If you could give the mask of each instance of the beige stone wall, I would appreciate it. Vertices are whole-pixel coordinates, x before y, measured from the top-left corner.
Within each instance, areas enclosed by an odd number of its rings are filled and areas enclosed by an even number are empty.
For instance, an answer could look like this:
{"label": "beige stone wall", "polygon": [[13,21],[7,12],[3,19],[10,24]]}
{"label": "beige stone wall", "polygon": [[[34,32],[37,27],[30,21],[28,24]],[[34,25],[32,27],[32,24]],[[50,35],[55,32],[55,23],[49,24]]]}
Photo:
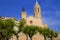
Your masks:
{"label": "beige stone wall", "polygon": [[[37,34],[33,36],[32,39],[33,40],[44,40],[44,37],[41,35]],[[20,35],[19,38],[19,40],[26,40],[27,36],[25,34],[21,33],[18,35]],[[29,40],[30,40],[29,36],[28,39]]]}
{"label": "beige stone wall", "polygon": [[[42,24],[42,21],[39,19],[35,18],[31,16],[27,18],[25,18],[26,20],[26,25],[32,25],[39,26],[45,28],[47,27],[47,24]],[[29,22],[32,21],[32,23]]]}
{"label": "beige stone wall", "polygon": [[14,37],[9,40],[17,40],[16,36],[14,35],[12,36]]}
{"label": "beige stone wall", "polygon": [[22,33],[17,34],[19,35],[19,38],[17,39],[22,40],[26,40],[26,35],[21,32]]}
{"label": "beige stone wall", "polygon": [[[41,20],[33,17],[31,16],[27,18],[26,19],[26,25],[38,25],[38,26],[42,24]],[[29,22],[32,21],[32,23]]]}
{"label": "beige stone wall", "polygon": [[33,38],[33,40],[44,40],[44,37],[41,35],[34,35]]}
{"label": "beige stone wall", "polygon": [[22,20],[24,18],[26,18],[26,12],[22,12],[21,15]]}

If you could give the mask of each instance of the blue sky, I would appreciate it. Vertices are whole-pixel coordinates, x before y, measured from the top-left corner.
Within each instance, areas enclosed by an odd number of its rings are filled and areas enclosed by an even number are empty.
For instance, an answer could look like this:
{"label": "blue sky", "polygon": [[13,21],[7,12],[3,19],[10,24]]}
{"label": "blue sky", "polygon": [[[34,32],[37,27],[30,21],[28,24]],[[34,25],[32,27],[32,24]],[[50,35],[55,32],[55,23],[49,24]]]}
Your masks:
{"label": "blue sky", "polygon": [[[36,0],[0,0],[0,16],[13,17],[17,19],[20,19],[20,16],[22,7],[25,7],[26,11],[28,16],[33,16],[34,10],[33,11],[34,5]],[[60,32],[60,0],[38,0],[39,3],[41,7],[42,15],[42,22],[48,24],[48,26],[49,28],[54,30]]]}

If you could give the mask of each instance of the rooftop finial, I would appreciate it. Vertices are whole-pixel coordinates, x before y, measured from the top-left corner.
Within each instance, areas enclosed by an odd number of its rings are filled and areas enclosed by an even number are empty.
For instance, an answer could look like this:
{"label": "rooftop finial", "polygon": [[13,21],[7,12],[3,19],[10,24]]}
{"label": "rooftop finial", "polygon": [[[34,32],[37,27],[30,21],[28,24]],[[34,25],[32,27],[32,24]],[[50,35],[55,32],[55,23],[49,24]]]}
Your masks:
{"label": "rooftop finial", "polygon": [[36,0],[36,4],[39,2]]}
{"label": "rooftop finial", "polygon": [[22,9],[23,13],[25,10],[24,6]]}

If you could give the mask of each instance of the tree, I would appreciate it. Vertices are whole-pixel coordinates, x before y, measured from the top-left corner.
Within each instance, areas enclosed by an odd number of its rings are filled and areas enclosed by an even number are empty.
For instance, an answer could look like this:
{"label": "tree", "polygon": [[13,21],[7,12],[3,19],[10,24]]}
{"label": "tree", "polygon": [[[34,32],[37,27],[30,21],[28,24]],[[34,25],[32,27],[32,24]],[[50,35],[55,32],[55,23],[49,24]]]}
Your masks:
{"label": "tree", "polygon": [[1,33],[0,36],[0,40],[4,40],[4,37]]}
{"label": "tree", "polygon": [[19,36],[18,35],[22,30],[22,29],[24,26],[26,22],[25,19],[22,19],[19,21],[19,25],[17,25],[18,29],[16,33],[16,31],[13,32],[17,39],[18,40]]}
{"label": "tree", "polygon": [[49,28],[42,28],[40,27],[38,31],[38,32],[44,36],[44,40],[48,40],[46,39],[48,36],[49,32]]}
{"label": "tree", "polygon": [[25,19],[21,19],[19,23],[19,27],[18,25],[19,30],[18,33],[20,33],[21,32],[23,27],[25,26],[26,22],[26,20]]}
{"label": "tree", "polygon": [[35,26],[27,26],[23,28],[23,33],[29,36],[30,38],[30,40],[32,40],[32,38],[37,32],[37,27]]}
{"label": "tree", "polygon": [[52,39],[58,37],[58,33],[52,30],[50,30],[49,33],[48,37],[52,40],[54,40]]}
{"label": "tree", "polygon": [[3,27],[3,21],[4,20],[0,19],[0,39],[3,40],[4,40],[3,29],[4,25]]}
{"label": "tree", "polygon": [[3,33],[5,37],[5,40],[8,40],[12,37],[13,33],[13,28],[15,24],[15,22],[11,19],[5,19],[3,22],[3,28],[2,26],[3,30]]}

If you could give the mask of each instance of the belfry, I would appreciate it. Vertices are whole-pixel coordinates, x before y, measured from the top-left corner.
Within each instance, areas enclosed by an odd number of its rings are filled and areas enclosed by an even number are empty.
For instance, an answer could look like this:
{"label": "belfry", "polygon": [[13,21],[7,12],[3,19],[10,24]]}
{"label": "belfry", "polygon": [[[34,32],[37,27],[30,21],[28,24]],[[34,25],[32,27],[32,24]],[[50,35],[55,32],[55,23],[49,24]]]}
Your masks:
{"label": "belfry", "polygon": [[39,18],[40,20],[41,16],[41,10],[40,5],[39,5],[37,0],[36,1],[36,2],[34,6],[34,16],[35,18]]}

